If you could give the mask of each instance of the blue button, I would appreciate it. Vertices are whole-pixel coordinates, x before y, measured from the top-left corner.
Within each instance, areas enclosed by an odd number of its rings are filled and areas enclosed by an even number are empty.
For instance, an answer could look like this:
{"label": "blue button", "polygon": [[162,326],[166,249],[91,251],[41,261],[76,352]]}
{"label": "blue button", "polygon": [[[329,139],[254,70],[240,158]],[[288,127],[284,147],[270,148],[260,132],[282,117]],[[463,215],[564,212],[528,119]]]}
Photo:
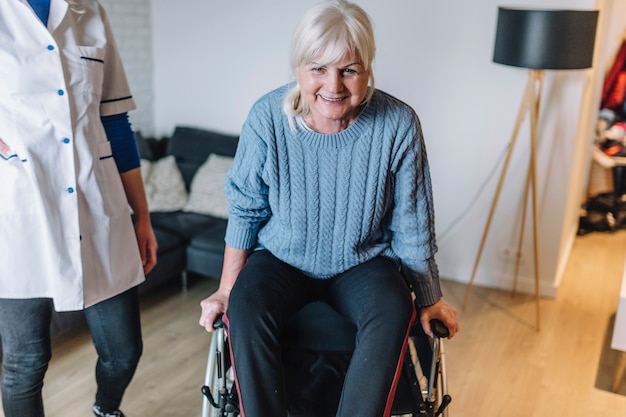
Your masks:
{"label": "blue button", "polygon": [[72,192],[73,194],[74,190],[72,187],[68,187],[67,190],[67,192],[71,194]]}
{"label": "blue button", "polygon": [[63,137],[62,142],[66,144],[70,143],[70,139],[68,138],[64,138]]}
{"label": "blue button", "polygon": [[59,96],[63,96],[65,94],[63,90],[61,89],[60,88],[57,92]]}
{"label": "blue button", "polygon": [[51,51],[55,49],[53,45],[48,45],[47,48],[50,52]]}

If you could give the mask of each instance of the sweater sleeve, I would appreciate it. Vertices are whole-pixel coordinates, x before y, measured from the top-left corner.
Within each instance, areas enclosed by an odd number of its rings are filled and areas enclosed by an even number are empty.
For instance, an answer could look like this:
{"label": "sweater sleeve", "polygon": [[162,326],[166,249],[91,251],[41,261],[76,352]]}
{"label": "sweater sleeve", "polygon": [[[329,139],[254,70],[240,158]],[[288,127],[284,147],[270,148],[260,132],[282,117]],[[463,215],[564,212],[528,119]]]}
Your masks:
{"label": "sweater sleeve", "polygon": [[268,199],[269,189],[263,178],[263,174],[267,156],[267,146],[262,138],[269,134],[263,132],[262,119],[256,115],[253,109],[242,129],[236,154],[231,168],[228,173],[224,188],[229,204],[229,217],[225,240],[228,245],[237,249],[252,249],[257,242],[257,234],[260,227],[271,215]]}
{"label": "sweater sleeve", "polygon": [[416,295],[416,304],[420,307],[431,305],[438,301],[442,296],[437,265],[434,257],[437,250],[434,222],[434,210],[429,167],[420,124],[414,113],[412,122],[405,131],[407,146],[399,156],[400,160],[395,174],[394,205],[390,223],[390,229],[392,233],[391,245],[394,252],[400,258],[403,273],[413,288]]}

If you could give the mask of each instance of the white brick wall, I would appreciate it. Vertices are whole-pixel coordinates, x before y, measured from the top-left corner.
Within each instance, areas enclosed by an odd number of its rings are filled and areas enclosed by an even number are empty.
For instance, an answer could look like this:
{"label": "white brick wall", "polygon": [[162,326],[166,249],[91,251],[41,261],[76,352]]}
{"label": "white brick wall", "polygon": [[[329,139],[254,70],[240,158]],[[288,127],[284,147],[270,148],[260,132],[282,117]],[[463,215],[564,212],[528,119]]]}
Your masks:
{"label": "white brick wall", "polygon": [[124,64],[128,79],[138,108],[130,113],[130,119],[133,129],[141,131],[146,137],[154,134],[153,83],[153,68],[151,34],[151,0],[99,0],[107,11]]}

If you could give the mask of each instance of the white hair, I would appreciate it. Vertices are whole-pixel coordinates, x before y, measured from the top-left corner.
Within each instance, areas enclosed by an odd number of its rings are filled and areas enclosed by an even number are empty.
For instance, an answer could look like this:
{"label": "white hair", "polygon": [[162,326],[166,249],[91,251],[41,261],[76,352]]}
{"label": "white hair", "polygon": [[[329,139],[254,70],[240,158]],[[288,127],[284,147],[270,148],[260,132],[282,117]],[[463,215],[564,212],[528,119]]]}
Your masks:
{"label": "white hair", "polygon": [[[308,64],[322,53],[322,61],[326,64],[332,64],[338,62],[347,52],[353,58],[357,57],[361,60],[365,70],[369,71],[369,87],[363,105],[367,104],[374,91],[374,78],[372,67],[376,49],[373,28],[368,14],[359,6],[346,0],[332,0],[334,1],[320,3],[309,10],[303,17],[294,31],[291,48],[291,68],[295,75],[298,68]],[[294,87],[288,91],[283,100],[283,110],[289,118],[290,127],[295,130],[295,123],[303,125],[303,118],[309,113],[309,106],[301,97],[300,87],[297,83]]]}
{"label": "white hair", "polygon": [[84,14],[85,12],[84,5],[83,5],[81,0],[66,0],[69,6],[70,10],[80,15]]}

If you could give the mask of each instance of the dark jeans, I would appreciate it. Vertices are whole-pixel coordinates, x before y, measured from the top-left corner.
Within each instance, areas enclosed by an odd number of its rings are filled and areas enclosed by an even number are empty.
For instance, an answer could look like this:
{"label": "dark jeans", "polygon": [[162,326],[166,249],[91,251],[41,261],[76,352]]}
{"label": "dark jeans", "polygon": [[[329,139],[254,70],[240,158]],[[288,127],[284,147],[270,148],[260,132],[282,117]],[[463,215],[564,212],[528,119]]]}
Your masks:
{"label": "dark jeans", "polygon": [[357,326],[356,345],[345,380],[336,416],[345,417],[382,417],[390,403],[390,395],[414,313],[410,292],[395,263],[385,258],[376,258],[329,279],[315,279],[282,262],[266,251],[251,253],[231,292],[228,310],[225,318],[228,325],[236,382],[241,393],[242,417],[286,417],[287,411],[284,374],[280,357],[280,333],[286,320],[307,303],[316,300],[323,300]]}
{"label": "dark jeans", "polygon": [[[0,337],[3,349],[2,388],[2,400],[5,417],[44,417],[41,389],[51,355],[50,325],[53,308],[52,299],[42,298],[40,299],[0,299]],[[97,392],[95,402],[105,411],[113,411],[119,408],[123,394],[133,376],[142,352],[142,342],[137,287],[83,310],[99,357],[96,366]]]}

